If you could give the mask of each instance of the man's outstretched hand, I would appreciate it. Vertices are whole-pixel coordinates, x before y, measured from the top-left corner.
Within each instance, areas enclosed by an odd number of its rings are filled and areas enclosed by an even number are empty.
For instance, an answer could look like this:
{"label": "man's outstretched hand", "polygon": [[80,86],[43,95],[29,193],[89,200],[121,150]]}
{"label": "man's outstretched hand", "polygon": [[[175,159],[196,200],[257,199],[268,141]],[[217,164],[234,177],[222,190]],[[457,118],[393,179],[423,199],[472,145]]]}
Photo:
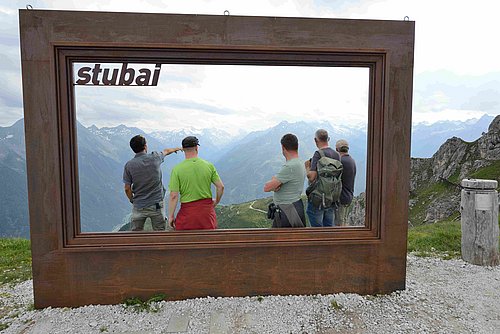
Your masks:
{"label": "man's outstretched hand", "polygon": [[177,147],[175,148],[167,148],[163,150],[164,155],[170,155],[172,153],[177,153],[178,151],[182,151],[182,148],[181,147]]}

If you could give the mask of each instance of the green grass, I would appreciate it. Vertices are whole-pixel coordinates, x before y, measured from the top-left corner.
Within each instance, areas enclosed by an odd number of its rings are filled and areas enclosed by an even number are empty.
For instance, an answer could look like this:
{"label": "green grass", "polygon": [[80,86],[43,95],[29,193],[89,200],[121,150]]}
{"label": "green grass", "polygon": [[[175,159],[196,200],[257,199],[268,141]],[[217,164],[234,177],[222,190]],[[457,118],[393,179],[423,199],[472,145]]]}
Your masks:
{"label": "green grass", "polygon": [[408,234],[408,252],[415,252],[419,255],[423,256],[437,254],[448,254],[449,257],[456,257],[460,256],[461,250],[461,228],[460,217],[456,215],[446,220],[434,223],[414,227],[409,229]]}
{"label": "green grass", "polygon": [[[445,220],[430,224],[427,224],[413,227],[408,229],[408,252],[414,252],[419,256],[439,256],[446,259],[460,257],[461,255],[461,227],[460,214],[457,213]],[[500,217],[499,215],[498,223],[500,228]],[[500,246],[500,235],[499,237],[499,248]]]}
{"label": "green grass", "polygon": [[21,282],[32,278],[31,265],[31,256],[30,241],[25,239],[13,238],[0,238],[0,285],[4,284]]}
{"label": "green grass", "polygon": [[470,175],[470,178],[483,179],[497,180],[500,184],[500,160],[496,160],[489,165],[478,170]]}
{"label": "green grass", "polygon": [[158,303],[166,299],[166,294],[157,294],[145,301],[137,297],[127,298],[124,302],[124,307],[129,308],[137,312],[150,312],[155,313],[159,311],[161,307]]}
{"label": "green grass", "polygon": [[330,307],[335,310],[341,310],[343,308],[341,304],[340,304],[334,299],[332,299],[330,303]]}
{"label": "green grass", "polygon": [[458,168],[448,179],[448,181],[449,181],[455,184],[459,184],[461,180],[459,179],[460,171]]}

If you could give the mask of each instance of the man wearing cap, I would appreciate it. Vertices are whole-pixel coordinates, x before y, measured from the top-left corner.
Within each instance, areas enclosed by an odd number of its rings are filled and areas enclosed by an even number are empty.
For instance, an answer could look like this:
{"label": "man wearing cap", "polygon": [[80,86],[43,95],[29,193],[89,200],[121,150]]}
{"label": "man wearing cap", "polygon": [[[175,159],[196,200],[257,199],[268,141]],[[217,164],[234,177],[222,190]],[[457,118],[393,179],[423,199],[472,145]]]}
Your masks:
{"label": "man wearing cap", "polygon": [[[171,173],[169,187],[170,193],[169,208],[169,223],[177,230],[217,229],[217,224],[215,207],[220,201],[224,190],[224,186],[213,164],[198,157],[198,150],[199,142],[197,138],[193,136],[188,136],[182,140],[182,147],[185,154],[185,160],[174,167]],[[216,196],[215,200],[212,199],[211,183],[216,186]],[[181,207],[175,218],[174,214],[180,196]]]}
{"label": "man wearing cap", "polygon": [[355,176],[356,176],[356,165],[354,160],[348,153],[349,149],[349,145],[347,141],[343,139],[336,141],[336,151],[340,154],[343,167],[342,182],[342,190],[340,198],[340,204],[337,209],[335,215],[335,219],[336,225],[341,226],[345,226],[347,222],[348,208],[352,201],[353,197]]}
{"label": "man wearing cap", "polygon": [[[321,157],[321,152],[325,156],[340,161],[340,155],[336,151],[329,147],[329,141],[330,139],[328,133],[325,129],[318,129],[315,134],[314,140],[315,144],[318,149],[313,155],[313,157],[305,162],[306,175],[310,184],[316,181],[317,177],[317,166],[318,162]],[[306,213],[307,213],[311,227],[332,227],[334,222],[335,210],[335,205],[326,208],[322,207],[315,207],[309,200],[308,202]]]}
{"label": "man wearing cap", "polygon": [[163,211],[163,201],[165,190],[162,183],[162,176],[160,166],[164,161],[164,157],[182,149],[180,148],[167,148],[160,152],[154,152],[147,154],[148,147],[145,138],[139,134],[130,139],[130,146],[135,154],[134,158],[127,162],[124,167],[123,179],[125,192],[129,200],[133,205],[131,217],[131,231],[143,231],[145,220],[150,217],[153,230],[165,230],[165,217]]}

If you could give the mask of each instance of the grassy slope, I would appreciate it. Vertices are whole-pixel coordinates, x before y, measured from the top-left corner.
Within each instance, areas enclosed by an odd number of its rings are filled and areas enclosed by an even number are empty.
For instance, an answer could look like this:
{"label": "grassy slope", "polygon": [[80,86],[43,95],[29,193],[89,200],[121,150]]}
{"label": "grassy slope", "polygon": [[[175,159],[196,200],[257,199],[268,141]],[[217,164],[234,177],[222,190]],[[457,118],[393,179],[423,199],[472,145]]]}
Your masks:
{"label": "grassy slope", "polygon": [[[272,200],[271,196],[270,198],[261,199],[249,202],[239,204],[220,206],[216,208],[218,224],[218,227],[222,229],[249,228],[270,228],[272,224],[272,221],[268,219],[266,213],[258,211],[259,210],[267,212],[268,205]],[[250,207],[251,205],[254,210],[253,211]]]}
{"label": "grassy slope", "polygon": [[0,285],[10,283],[15,283],[31,279],[32,276],[31,271],[31,256],[30,241],[25,239],[13,238],[0,238]]}
{"label": "grassy slope", "polygon": [[[471,174],[470,178],[497,180],[500,184],[500,160],[497,160],[493,162],[488,166],[484,167],[475,172]],[[498,187],[497,190],[499,190]]]}
{"label": "grassy slope", "polygon": [[[458,178],[458,171],[448,179],[452,183],[443,182],[445,181],[430,184],[417,190],[411,197],[411,199],[415,200],[415,204],[410,208],[409,215],[409,219],[413,226],[418,226],[424,224],[425,215],[426,209],[431,202],[437,199],[437,200],[444,199],[454,192],[459,192],[460,190],[451,183],[459,184],[461,182]],[[500,183],[500,160],[496,160],[489,165],[481,168],[469,176],[469,178],[486,179],[496,180]],[[452,216],[455,216],[459,212],[455,212]],[[500,187],[496,189],[500,191]]]}
{"label": "grassy slope", "polygon": [[[459,214],[455,214],[447,219],[436,223],[417,226],[409,229],[408,234],[408,252],[415,252],[419,255],[424,256],[438,254],[444,255],[445,258],[460,257],[461,253],[461,223]],[[498,220],[499,228],[500,226],[500,216]],[[500,235],[499,237],[499,249],[500,247]]]}
{"label": "grassy slope", "polygon": [[410,197],[417,202],[410,208],[409,215],[409,220],[414,226],[423,224],[425,219],[426,210],[430,203],[436,200],[444,199],[444,198],[448,197],[451,193],[459,191],[457,188],[450,184],[443,182],[437,182],[417,190],[416,193]]}
{"label": "grassy slope", "polygon": [[[408,251],[413,251],[423,255],[435,253],[446,253],[446,256],[460,256],[461,248],[461,230],[460,215],[457,211],[447,219],[431,224],[424,224],[426,206],[433,200],[437,198],[444,198],[453,192],[460,191],[451,184],[444,182],[440,182],[431,184],[418,190],[412,198],[416,199],[416,203],[410,208],[409,219],[415,227],[410,228],[408,234]],[[469,175],[470,178],[497,180],[500,185],[500,160],[497,160]],[[458,184],[460,181],[457,174],[450,177],[449,181]],[[500,216],[499,218],[499,227],[500,225]]]}
{"label": "grassy slope", "polygon": [[461,255],[461,227],[460,216],[455,215],[449,219],[431,224],[417,226],[409,229],[408,234],[408,251],[423,255],[435,253],[445,253],[452,257]]}

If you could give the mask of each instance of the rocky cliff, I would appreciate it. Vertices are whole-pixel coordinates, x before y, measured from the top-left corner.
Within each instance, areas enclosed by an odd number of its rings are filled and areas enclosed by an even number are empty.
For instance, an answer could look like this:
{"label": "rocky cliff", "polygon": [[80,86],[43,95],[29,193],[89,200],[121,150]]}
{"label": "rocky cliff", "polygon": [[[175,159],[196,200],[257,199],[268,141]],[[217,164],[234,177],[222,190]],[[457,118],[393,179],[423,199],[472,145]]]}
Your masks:
{"label": "rocky cliff", "polygon": [[365,200],[365,194],[364,192],[359,195],[354,197],[350,207],[349,208],[349,213],[346,224],[349,226],[361,226],[365,225],[365,209],[366,205]]}
{"label": "rocky cliff", "polygon": [[[460,200],[460,181],[465,178],[497,179],[500,185],[500,114],[490,124],[487,132],[474,142],[468,142],[456,137],[449,138],[431,158],[412,158],[411,161],[409,215],[410,225],[418,225],[426,223],[432,223],[440,220],[457,218],[459,214]],[[363,193],[353,199],[348,220],[348,226],[364,225],[365,199]]]}
{"label": "rocky cliff", "polygon": [[474,142],[468,142],[456,137],[448,139],[431,158],[411,158],[410,195],[410,222],[415,225],[443,220],[458,214],[460,202],[460,181],[465,178],[479,178],[500,180],[500,114],[491,123],[487,132]]}

